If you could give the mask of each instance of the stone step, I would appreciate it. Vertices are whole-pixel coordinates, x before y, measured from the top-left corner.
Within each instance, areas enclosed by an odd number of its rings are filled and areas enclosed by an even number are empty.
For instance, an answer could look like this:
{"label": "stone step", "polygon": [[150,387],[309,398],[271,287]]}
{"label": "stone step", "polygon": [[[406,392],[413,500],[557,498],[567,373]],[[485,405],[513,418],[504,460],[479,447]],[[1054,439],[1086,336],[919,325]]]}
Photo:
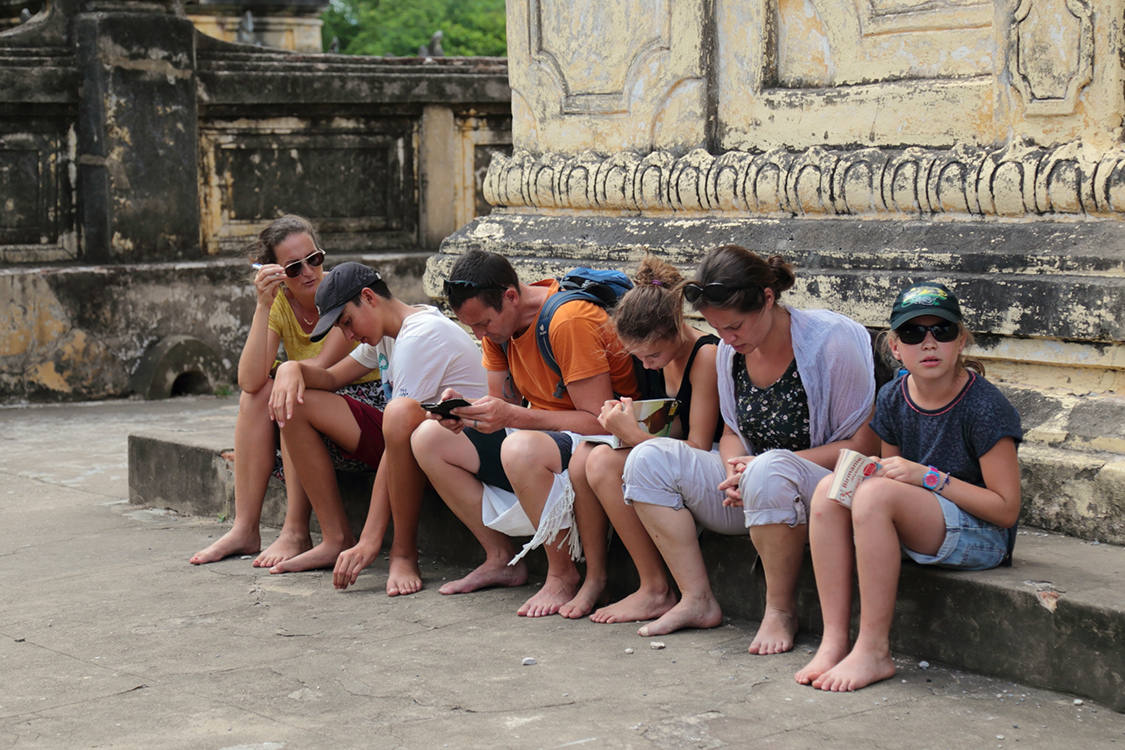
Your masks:
{"label": "stone step", "polygon": [[[1119,585],[1125,572],[1125,547],[1073,538],[1027,526],[1021,528],[1013,566],[984,572],[958,573],[903,564],[892,646],[900,654],[1097,700],[1125,712],[1125,590]],[[175,510],[181,514],[227,518],[233,516],[233,417],[226,415],[195,424],[135,433],[129,437],[129,482],[131,503]],[[701,541],[715,591],[728,617],[759,620],[764,606],[764,579],[748,536],[728,537],[704,532]],[[427,495],[420,531],[420,548],[467,568],[480,563],[481,551],[473,538],[434,494]],[[1075,465],[1075,454],[1034,445],[1023,455],[1025,471],[1056,473],[1058,483],[1087,482],[1092,502],[1101,488],[1092,465]],[[357,535],[369,502],[370,475],[341,475],[341,492]],[[820,613],[810,564],[804,565],[799,594],[803,629],[819,633]],[[627,594],[637,579],[624,550],[616,543],[610,552],[612,596]],[[263,518],[265,524],[280,526],[284,510],[284,488],[272,479]],[[527,559],[534,574],[545,573],[544,557],[538,552]]]}

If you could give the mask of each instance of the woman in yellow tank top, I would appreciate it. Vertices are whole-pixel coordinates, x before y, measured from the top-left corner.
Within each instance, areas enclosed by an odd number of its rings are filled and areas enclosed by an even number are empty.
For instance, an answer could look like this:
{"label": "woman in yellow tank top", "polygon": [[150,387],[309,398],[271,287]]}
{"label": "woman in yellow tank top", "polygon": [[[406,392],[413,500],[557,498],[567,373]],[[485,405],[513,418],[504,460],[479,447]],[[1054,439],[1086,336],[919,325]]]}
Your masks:
{"label": "woman in yellow tank top", "polygon": [[[304,218],[289,214],[273,221],[259,235],[252,248],[256,271],[253,280],[257,302],[250,330],[239,361],[238,378],[241,393],[235,431],[235,517],[231,531],[189,559],[194,564],[213,562],[232,555],[257,554],[261,548],[259,523],[268,482],[277,462],[278,435],[268,410],[279,343],[283,345],[288,359],[311,361],[328,368],[355,348],[337,328],[315,344],[308,338],[319,319],[314,295],[323,277],[324,253],[315,227]],[[289,508],[280,537],[254,560],[254,567],[269,567],[310,548],[309,525],[311,506],[297,476],[290,475],[286,484]],[[382,408],[385,403],[377,370],[341,391]],[[342,468],[342,460],[336,452],[333,457]]]}

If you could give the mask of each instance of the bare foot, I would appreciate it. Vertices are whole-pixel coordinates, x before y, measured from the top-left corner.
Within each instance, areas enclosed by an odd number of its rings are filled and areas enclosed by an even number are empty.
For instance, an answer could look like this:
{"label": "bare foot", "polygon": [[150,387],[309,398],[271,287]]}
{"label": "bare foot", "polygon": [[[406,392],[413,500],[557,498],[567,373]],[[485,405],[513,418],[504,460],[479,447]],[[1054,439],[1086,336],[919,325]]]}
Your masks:
{"label": "bare foot", "polygon": [[667,634],[685,628],[699,628],[704,629],[716,627],[722,622],[721,608],[712,595],[704,599],[683,599],[656,621],[640,628],[637,633],[644,637]]}
{"label": "bare foot", "polygon": [[271,574],[306,571],[334,567],[340,553],[354,545],[354,541],[341,545],[324,542],[301,554],[282,561],[268,569]]}
{"label": "bare foot", "polygon": [[446,595],[472,592],[483,588],[494,587],[516,587],[524,585],[527,581],[528,573],[525,565],[522,560],[513,566],[508,566],[506,560],[487,561],[460,580],[447,582],[439,588],[439,592]]}
{"label": "bare foot", "polygon": [[536,617],[549,616],[558,613],[561,607],[571,601],[574,597],[578,588],[577,570],[573,576],[548,575],[540,591],[526,601],[517,612],[518,616]]}
{"label": "bare foot", "polygon": [[765,655],[778,654],[790,651],[793,647],[794,638],[798,628],[797,618],[791,613],[778,609],[767,607],[764,617],[755,637],[747,650],[752,654]]}
{"label": "bare foot", "polygon": [[795,678],[797,683],[805,685],[811,684],[826,672],[834,667],[848,655],[848,645],[847,641],[837,644],[824,640],[821,644],[812,660],[802,669],[796,673]]}
{"label": "bare foot", "polygon": [[283,531],[280,536],[261,553],[251,564],[255,567],[272,567],[284,561],[297,556],[312,549],[312,538],[307,534],[302,536],[296,535]]}
{"label": "bare foot", "polygon": [[218,561],[233,555],[256,554],[260,549],[260,533],[256,528],[251,532],[244,532],[236,528],[232,528],[218,540],[190,558],[190,563],[198,565]]}
{"label": "bare foot", "polygon": [[386,586],[387,596],[407,595],[419,592],[423,587],[421,574],[417,559],[394,556],[390,556],[389,573]]}
{"label": "bare foot", "polygon": [[812,685],[818,689],[835,692],[854,691],[893,676],[896,670],[890,652],[885,650],[880,653],[854,650],[847,657],[813,681]]}
{"label": "bare foot", "polygon": [[595,607],[603,597],[607,586],[606,579],[592,579],[588,576],[573,598],[558,609],[558,615],[568,619],[580,619],[591,613]]}
{"label": "bare foot", "polygon": [[590,616],[591,621],[599,623],[616,623],[649,620],[661,617],[674,607],[677,602],[675,594],[670,589],[665,589],[661,592],[648,591],[641,589],[613,604],[600,608]]}

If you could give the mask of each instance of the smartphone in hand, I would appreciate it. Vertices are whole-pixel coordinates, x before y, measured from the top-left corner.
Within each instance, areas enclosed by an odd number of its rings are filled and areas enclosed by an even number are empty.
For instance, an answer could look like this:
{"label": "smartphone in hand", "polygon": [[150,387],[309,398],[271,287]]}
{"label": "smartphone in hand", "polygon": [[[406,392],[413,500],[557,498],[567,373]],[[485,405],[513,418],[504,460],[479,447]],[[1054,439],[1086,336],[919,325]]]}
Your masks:
{"label": "smartphone in hand", "polygon": [[458,419],[460,418],[450,413],[452,409],[470,406],[470,402],[461,398],[453,398],[439,402],[429,403],[425,403],[421,405],[426,411],[440,415],[446,419]]}

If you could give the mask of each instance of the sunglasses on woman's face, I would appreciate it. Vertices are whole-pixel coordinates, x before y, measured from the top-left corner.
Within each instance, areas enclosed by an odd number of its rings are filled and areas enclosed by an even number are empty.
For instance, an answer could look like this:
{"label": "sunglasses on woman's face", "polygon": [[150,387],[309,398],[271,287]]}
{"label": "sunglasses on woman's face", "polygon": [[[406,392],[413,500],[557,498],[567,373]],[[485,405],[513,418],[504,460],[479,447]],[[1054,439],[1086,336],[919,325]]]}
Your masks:
{"label": "sunglasses on woman's face", "polygon": [[325,254],[322,250],[318,250],[303,259],[295,261],[284,266],[284,270],[287,277],[291,278],[295,278],[301,274],[303,270],[303,265],[307,263],[309,267],[315,268],[321,266],[325,259]]}
{"label": "sunglasses on woman's face", "polygon": [[757,286],[729,286],[723,283],[715,282],[702,285],[697,282],[689,282],[683,286],[683,295],[690,304],[695,304],[702,299],[708,304],[720,305],[729,301],[738,292],[752,289],[757,290]]}
{"label": "sunglasses on woman's face", "polygon": [[932,325],[910,324],[905,324],[894,330],[900,342],[910,345],[921,344],[925,339],[927,332],[932,333],[936,341],[946,343],[956,340],[961,332],[957,323],[943,321]]}

